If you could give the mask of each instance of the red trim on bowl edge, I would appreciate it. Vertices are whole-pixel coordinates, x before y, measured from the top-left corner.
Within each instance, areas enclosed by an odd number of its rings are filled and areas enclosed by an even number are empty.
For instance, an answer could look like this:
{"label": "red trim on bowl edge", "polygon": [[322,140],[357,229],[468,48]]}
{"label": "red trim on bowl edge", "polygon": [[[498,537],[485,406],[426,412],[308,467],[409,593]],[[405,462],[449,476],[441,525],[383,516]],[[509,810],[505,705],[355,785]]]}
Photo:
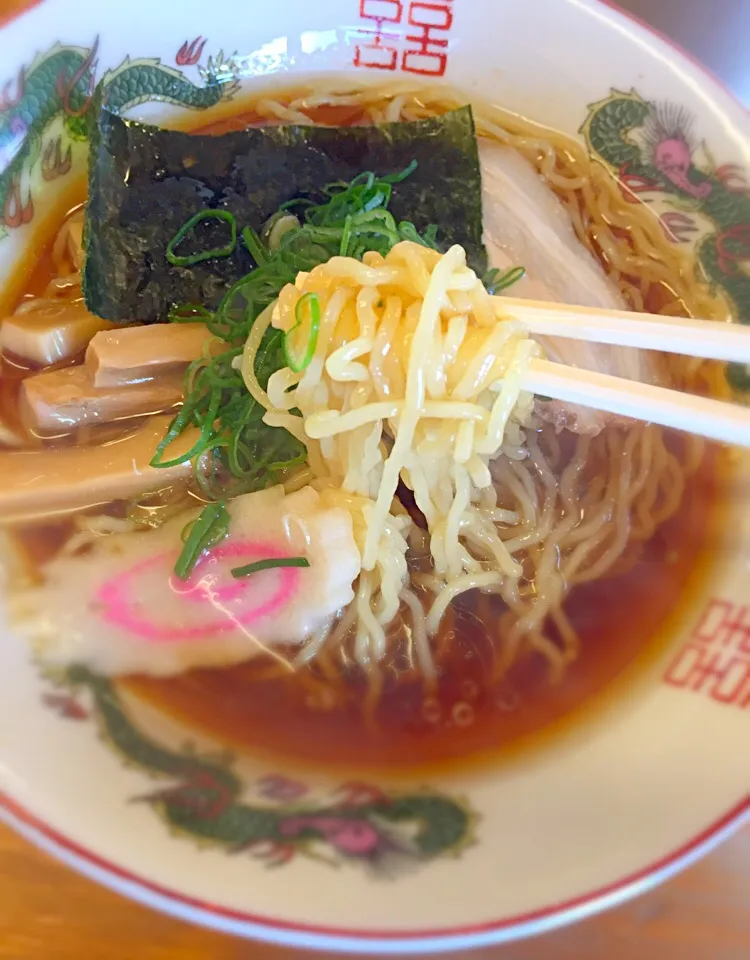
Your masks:
{"label": "red trim on bowl edge", "polygon": [[608,8],[618,14],[624,19],[634,23],[648,33],[652,34],[702,72],[745,112],[750,114],[750,107],[741,101],[735,91],[705,63],[696,55],[656,27],[635,14],[619,5],[615,0],[595,0],[595,3]]}
{"label": "red trim on bowl edge", "polygon": [[153,895],[169,900],[178,905],[199,910],[217,918],[274,930],[356,941],[379,940],[408,942],[434,938],[442,939],[488,935],[526,924],[557,917],[583,906],[592,906],[610,896],[642,882],[661,871],[674,867],[727,829],[738,829],[746,815],[750,818],[750,795],[682,846],[644,868],[611,883],[571,899],[552,904],[534,911],[494,921],[461,927],[398,931],[336,928],[291,922],[276,918],[256,915],[222,907],[207,901],[185,895],[154,883],[112,863],[55,830],[0,791],[0,811],[4,810],[12,820],[19,822],[40,840],[52,845],[58,853],[66,853],[90,866],[108,873],[114,879],[130,883]]}

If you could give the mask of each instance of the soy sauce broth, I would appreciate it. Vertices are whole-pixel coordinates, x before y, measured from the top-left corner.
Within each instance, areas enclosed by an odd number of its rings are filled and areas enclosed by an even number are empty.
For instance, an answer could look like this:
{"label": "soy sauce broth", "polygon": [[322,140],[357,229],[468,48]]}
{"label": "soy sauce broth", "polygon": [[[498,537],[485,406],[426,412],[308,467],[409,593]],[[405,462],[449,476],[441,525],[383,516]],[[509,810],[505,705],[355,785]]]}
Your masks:
{"label": "soy sauce broth", "polygon": [[[141,678],[126,681],[126,688],[175,716],[242,750],[328,766],[406,770],[458,762],[482,755],[494,756],[533,734],[574,715],[588,701],[669,635],[669,624],[683,596],[697,588],[704,574],[703,548],[718,522],[714,505],[717,491],[716,456],[707,456],[698,474],[689,480],[680,511],[642,547],[639,559],[626,573],[574,589],[564,608],[581,639],[581,654],[558,685],[550,685],[542,658],[524,658],[502,681],[493,682],[493,638],[491,624],[478,622],[469,600],[457,618],[458,630],[439,663],[439,681],[435,695],[426,697],[422,681],[386,670],[378,697],[361,676],[353,672],[338,682],[328,682],[318,669],[308,667],[296,673],[269,675],[269,664],[261,660],[219,671],[198,670],[171,680]],[[341,125],[363,121],[362,109],[356,106],[323,106],[304,110],[313,122]],[[250,110],[200,128],[197,132],[220,133],[269,122]],[[490,622],[496,622],[502,612],[498,601]]]}
{"label": "soy sauce broth", "polygon": [[[222,670],[196,670],[171,679],[136,677],[119,681],[124,689],[187,725],[243,752],[318,766],[409,772],[498,756],[581,714],[583,706],[670,637],[682,599],[701,587],[707,567],[703,551],[719,528],[720,455],[715,450],[706,457],[699,472],[688,481],[680,512],[656,532],[627,572],[576,588],[564,606],[571,623],[581,638],[581,653],[559,684],[550,685],[542,657],[524,658],[500,681],[493,680],[493,634],[502,611],[499,602],[489,600],[480,622],[474,599],[464,600],[457,614],[455,636],[439,660],[438,688],[427,697],[421,679],[386,669],[378,696],[357,671],[328,679],[317,666],[290,673],[279,672],[264,658]],[[31,565],[39,566],[56,553],[73,530],[70,519],[62,523],[28,528],[14,533]],[[54,274],[50,253],[55,232],[63,212],[37,238],[35,267],[13,283],[16,291],[39,296]],[[26,372],[10,363],[0,377],[0,411],[13,423],[18,384]],[[219,133],[268,122],[249,109],[196,128],[194,132]],[[343,125],[363,120],[360,107],[323,107],[306,111],[313,122]],[[71,192],[66,210],[82,201],[82,182]]]}
{"label": "soy sauce broth", "polygon": [[559,684],[551,685],[541,656],[522,659],[502,681],[492,681],[494,627],[501,612],[499,601],[483,624],[476,620],[474,601],[465,601],[458,615],[454,641],[440,660],[440,677],[435,697],[426,697],[422,682],[386,671],[381,695],[368,704],[372,692],[359,673],[329,683],[319,670],[309,667],[292,674],[269,676],[269,661],[259,660],[225,670],[197,670],[170,680],[140,678],[125,680],[126,688],[169,714],[244,752],[328,767],[364,768],[404,772],[496,757],[552,725],[574,718],[582,707],[638,661],[669,640],[674,627],[670,624],[683,599],[699,588],[707,570],[701,550],[716,527],[716,456],[708,456],[698,474],[689,481],[681,511],[645,544],[637,561],[626,573],[575,588],[564,607],[581,640],[581,653]]}

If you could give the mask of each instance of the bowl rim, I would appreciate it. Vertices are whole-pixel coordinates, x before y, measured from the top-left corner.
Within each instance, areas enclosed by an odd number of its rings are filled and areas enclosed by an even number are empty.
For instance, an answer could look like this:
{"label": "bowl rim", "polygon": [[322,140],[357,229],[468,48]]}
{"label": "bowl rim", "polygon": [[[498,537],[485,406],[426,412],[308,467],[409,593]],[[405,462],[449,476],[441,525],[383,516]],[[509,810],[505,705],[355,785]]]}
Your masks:
{"label": "bowl rim", "polygon": [[286,946],[366,953],[420,953],[429,950],[445,951],[493,945],[551,931],[570,922],[581,920],[645,892],[672,877],[704,856],[750,821],[750,795],[741,801],[684,844],[639,870],[579,896],[532,911],[483,923],[441,929],[403,930],[340,928],[294,922],[227,908],[166,888],[109,861],[51,827],[0,791],[0,820],[40,848],[86,876],[114,891],[174,917],[225,932]]}
{"label": "bowl rim", "polygon": [[[34,845],[86,877],[121,895],[172,917],[227,933],[285,946],[364,953],[411,954],[483,947],[545,933],[618,905],[657,886],[702,858],[746,825],[750,827],[750,793],[683,844],[641,868],[600,887],[526,913],[463,926],[406,930],[342,928],[297,922],[224,907],[163,886],[110,861],[46,823],[0,789],[0,820]],[[665,33],[612,0],[586,0],[591,6],[604,8],[608,16],[614,16],[657,38],[679,58],[689,61],[742,110],[750,122],[750,109],[714,71]],[[0,15],[0,31],[43,4],[45,0],[19,0],[13,9]]]}

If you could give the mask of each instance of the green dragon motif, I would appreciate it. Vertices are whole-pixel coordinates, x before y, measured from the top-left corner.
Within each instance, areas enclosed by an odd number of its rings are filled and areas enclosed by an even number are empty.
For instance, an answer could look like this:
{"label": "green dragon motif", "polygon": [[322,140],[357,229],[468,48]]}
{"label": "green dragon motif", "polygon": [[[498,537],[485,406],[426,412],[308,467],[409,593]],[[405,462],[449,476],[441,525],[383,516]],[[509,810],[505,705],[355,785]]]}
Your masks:
{"label": "green dragon motif", "polygon": [[203,87],[194,84],[179,71],[163,64],[157,59],[126,60],[116,69],[105,74],[95,96],[97,42],[90,49],[57,45],[36,59],[29,68],[22,68],[17,78],[15,93],[9,94],[10,83],[5,85],[0,107],[0,222],[8,230],[29,222],[33,217],[33,198],[31,194],[22,202],[22,181],[31,175],[42,153],[42,141],[45,133],[57,118],[62,118],[64,144],[58,141],[56,148],[44,156],[51,161],[43,171],[46,180],[67,173],[71,166],[71,143],[88,139],[89,128],[101,99],[112,111],[121,112],[147,101],[157,100],[195,109],[205,109],[233,95],[237,82],[219,82],[210,60]]}
{"label": "green dragon motif", "polygon": [[615,96],[613,90],[613,96],[589,107],[591,112],[581,132],[586,134],[590,149],[610,165],[618,169],[626,168],[630,165],[638,165],[645,169],[645,165],[641,164],[641,152],[639,147],[628,139],[631,130],[641,127],[650,113],[650,106],[635,95]]}
{"label": "green dragon motif", "polygon": [[[171,783],[136,800],[150,804],[174,833],[236,853],[247,851],[273,865],[285,864],[297,853],[331,861],[320,853],[321,848],[334,855],[334,862],[359,861],[380,869],[404,859],[422,861],[449,854],[457,855],[471,842],[475,818],[463,803],[438,793],[419,791],[393,796],[367,784],[346,782],[332,796],[315,801],[303,798],[310,792],[304,784],[280,775],[267,776],[251,785],[244,785],[227,755],[200,754],[189,746],[180,751],[171,750],[142,733],[134,723],[112,682],[78,666],[67,671],[63,681],[76,695],[47,694],[44,701],[70,719],[83,719],[88,713],[81,704],[80,693],[88,690],[103,738],[126,762]],[[253,793],[259,802],[244,802],[243,795]]]}
{"label": "green dragon motif", "polygon": [[625,195],[659,193],[665,195],[673,213],[661,217],[666,229],[674,238],[692,242],[690,236],[675,238],[669,224],[674,221],[684,226],[703,218],[708,222],[709,233],[697,242],[696,254],[699,265],[708,281],[726,294],[735,315],[741,322],[750,323],[750,192],[742,172],[733,165],[700,169],[694,159],[698,146],[691,134],[692,119],[686,111],[671,104],[646,103],[634,90],[628,93],[612,90],[610,96],[590,106],[588,118],[581,129],[593,154],[617,174]]}

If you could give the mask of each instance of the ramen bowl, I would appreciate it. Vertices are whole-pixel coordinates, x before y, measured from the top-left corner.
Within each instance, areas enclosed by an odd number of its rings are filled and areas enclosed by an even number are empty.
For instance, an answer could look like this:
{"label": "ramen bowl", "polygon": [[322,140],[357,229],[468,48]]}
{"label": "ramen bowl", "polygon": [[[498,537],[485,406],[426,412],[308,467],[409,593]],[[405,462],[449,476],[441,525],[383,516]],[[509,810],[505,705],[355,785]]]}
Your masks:
{"label": "ramen bowl", "polygon": [[[227,932],[297,946],[370,952],[429,952],[512,940],[574,921],[651,888],[701,856],[748,819],[750,780],[747,745],[750,698],[750,514],[742,498],[749,464],[740,452],[723,450],[712,455],[701,477],[713,491],[689,563],[666,552],[674,577],[658,565],[636,601],[608,593],[612,636],[636,635],[638,653],[604,673],[583,699],[563,685],[545,719],[531,734],[502,736],[461,762],[428,763],[418,750],[398,763],[329,762],[309,756],[240,747],[142,692],[83,669],[54,674],[40,668],[5,612],[0,658],[0,817],[25,837],[88,876],[153,908]],[[209,14],[196,3],[104,5],[87,0],[42,0],[2,26],[0,282],[7,314],[33,282],[37,262],[80,186],[88,152],[93,80],[127,91],[122,104],[137,119],[189,128],[229,116],[244,96],[330,74],[343,89],[356,84],[449,85],[577,138],[632,205],[645,204],[706,287],[736,316],[750,319],[750,118],[725,90],[687,56],[615,9],[593,0],[475,3],[459,0],[333,0],[317,5],[288,0],[239,17],[231,0],[215,0]],[[511,732],[522,705],[510,690],[501,695]]]}

